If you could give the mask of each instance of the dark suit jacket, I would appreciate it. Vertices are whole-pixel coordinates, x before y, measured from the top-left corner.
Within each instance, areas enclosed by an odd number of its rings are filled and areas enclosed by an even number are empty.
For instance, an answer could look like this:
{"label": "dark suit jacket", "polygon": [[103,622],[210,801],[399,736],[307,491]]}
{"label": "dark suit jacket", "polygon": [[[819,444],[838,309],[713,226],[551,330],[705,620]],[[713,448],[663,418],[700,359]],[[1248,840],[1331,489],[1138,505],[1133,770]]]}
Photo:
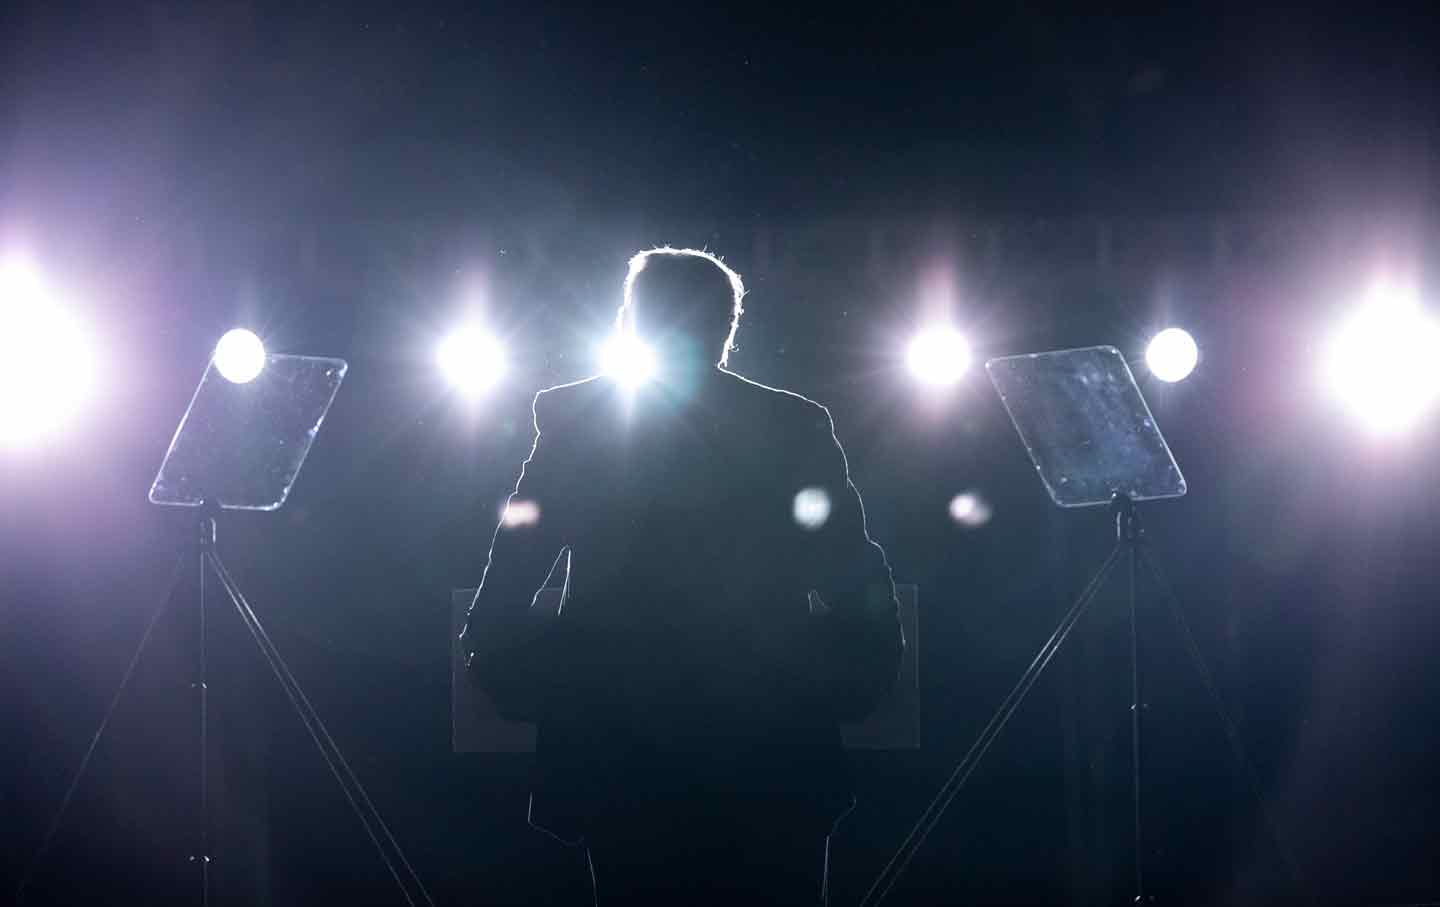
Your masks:
{"label": "dark suit jacket", "polygon": [[[838,723],[865,716],[894,683],[903,646],[892,579],[883,551],[866,534],[863,509],[825,407],[715,368],[683,392],[659,384],[628,393],[605,378],[544,390],[533,401],[537,438],[511,501],[533,501],[540,517],[531,527],[498,528],[473,610],[505,616],[496,629],[462,635],[472,670],[505,717],[540,723],[533,816],[553,829],[574,835],[653,807],[699,814],[752,802],[787,803],[799,820],[829,823],[851,800]],[[570,566],[568,600],[558,619],[539,619],[528,607],[566,549]],[[805,529],[793,518],[794,498],[803,489],[822,489],[831,507],[823,526]],[[812,589],[824,606],[811,606]]]}

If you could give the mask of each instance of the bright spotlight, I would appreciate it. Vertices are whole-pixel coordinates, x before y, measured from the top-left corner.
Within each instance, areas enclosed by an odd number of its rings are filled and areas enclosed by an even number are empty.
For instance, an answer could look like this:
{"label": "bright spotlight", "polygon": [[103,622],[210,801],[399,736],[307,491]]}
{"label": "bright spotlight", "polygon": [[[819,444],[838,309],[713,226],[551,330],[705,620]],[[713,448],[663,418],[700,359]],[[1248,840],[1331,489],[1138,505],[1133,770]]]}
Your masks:
{"label": "bright spotlight", "polygon": [[256,378],[265,367],[266,353],[263,343],[257,335],[247,329],[237,328],[225,333],[216,345],[213,357],[214,365],[223,377],[236,384],[245,384]]}
{"label": "bright spotlight", "polygon": [[95,368],[94,353],[86,333],[72,316],[63,310],[34,269],[17,261],[0,262],[0,445],[19,445],[37,440],[50,433],[78,409],[92,387]]}
{"label": "bright spotlight", "polygon": [[603,344],[600,351],[600,362],[603,373],[628,388],[636,388],[653,378],[657,370],[656,358],[653,350],[632,333],[622,332],[614,335]]}
{"label": "bright spotlight", "polygon": [[36,305],[43,304],[45,293],[39,274],[27,261],[19,258],[6,258],[0,265],[0,304],[8,307]]}
{"label": "bright spotlight", "polygon": [[913,376],[922,383],[930,386],[941,387],[952,385],[960,380],[970,365],[971,355],[968,343],[958,331],[948,327],[930,327],[922,330],[912,339],[907,350],[906,362]]}
{"label": "bright spotlight", "polygon": [[1171,327],[1161,331],[1150,341],[1145,354],[1146,363],[1150,371],[1156,378],[1169,383],[1179,382],[1189,376],[1198,362],[1199,354],[1198,347],[1192,336],[1183,329]]}
{"label": "bright spotlight", "polygon": [[503,376],[507,367],[505,351],[498,339],[479,326],[469,325],[453,331],[438,345],[437,358],[440,368],[452,385],[467,395],[476,396],[495,386]]}
{"label": "bright spotlight", "polygon": [[1373,291],[1358,311],[1333,334],[1324,353],[1323,378],[1332,393],[1375,435],[1390,435],[1405,431],[1421,418],[1440,398],[1440,324],[1421,308],[1416,293],[1383,286]]}
{"label": "bright spotlight", "polygon": [[831,511],[831,501],[829,495],[822,487],[807,487],[797,493],[793,501],[792,514],[796,523],[804,529],[812,531],[822,528],[829,518]]}

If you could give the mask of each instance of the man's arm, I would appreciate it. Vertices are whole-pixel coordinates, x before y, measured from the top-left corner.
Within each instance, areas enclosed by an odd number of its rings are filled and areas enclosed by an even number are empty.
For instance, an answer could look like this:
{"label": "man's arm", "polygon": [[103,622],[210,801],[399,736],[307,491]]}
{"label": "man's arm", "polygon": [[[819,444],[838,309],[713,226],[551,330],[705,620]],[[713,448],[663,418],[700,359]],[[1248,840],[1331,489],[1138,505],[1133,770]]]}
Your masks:
{"label": "man's arm", "polygon": [[511,720],[534,720],[553,669],[547,654],[556,616],[532,608],[538,594],[555,569],[565,569],[569,529],[558,454],[563,452],[544,428],[548,406],[544,390],[535,396],[533,408],[536,435],[531,452],[523,464],[516,488],[507,501],[508,520],[503,515],[493,537],[485,570],[460,638],[472,682],[480,683],[503,716]]}
{"label": "man's arm", "polygon": [[827,409],[812,403],[817,436],[815,444],[824,487],[831,498],[831,514],[824,524],[804,539],[806,570],[822,603],[812,608],[810,640],[813,662],[838,720],[860,720],[893,688],[905,642],[898,615],[898,604],[890,568],[882,548],[868,537],[862,500],[848,473],[848,466]]}

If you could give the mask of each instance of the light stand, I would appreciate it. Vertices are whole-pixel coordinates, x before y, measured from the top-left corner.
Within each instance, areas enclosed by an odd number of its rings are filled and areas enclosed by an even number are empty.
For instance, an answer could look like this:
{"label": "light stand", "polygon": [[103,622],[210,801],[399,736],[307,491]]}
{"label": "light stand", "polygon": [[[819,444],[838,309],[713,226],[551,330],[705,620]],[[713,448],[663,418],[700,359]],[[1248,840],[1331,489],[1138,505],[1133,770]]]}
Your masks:
{"label": "light stand", "polygon": [[[1138,636],[1136,632],[1136,576],[1142,535],[1135,506],[1129,498],[1117,495],[1112,506],[1116,528],[1116,543],[1089,581],[961,760],[956,766],[862,899],[862,907],[881,904],[952,802],[1100,591],[1123,555],[1127,562],[1130,594],[1132,675],[1132,717],[1133,753],[1138,756],[1140,739],[1139,702]],[[1136,828],[1140,827],[1139,763],[1136,759],[1133,790]],[[1137,881],[1141,875],[1140,858],[1137,851],[1136,870]]]}
{"label": "light stand", "polygon": [[[220,508],[208,501],[202,506],[190,550],[181,557],[181,564],[188,562],[197,566],[198,592],[196,599],[198,623],[196,680],[191,684],[198,698],[198,733],[200,754],[198,768],[199,831],[195,850],[187,859],[198,868],[200,905],[208,905],[211,891],[211,843],[208,640],[211,577],[218,581],[225,597],[232,603],[344,794],[407,904],[435,905],[388,826],[266,631],[259,618],[219,556],[216,546]],[[184,570],[179,570],[168,595],[153,614],[46,833],[17,888],[15,901],[21,903],[34,871],[49,848],[96,749],[147,646],[157,621],[184,583]]]}
{"label": "light stand", "polygon": [[199,731],[201,743],[200,792],[202,823],[200,853],[190,858],[201,866],[202,904],[208,903],[209,867],[208,732],[206,658],[206,577],[212,574],[239,615],[360,822],[407,904],[425,903],[433,906],[433,901],[354,771],[280,654],[260,620],[219,555],[216,546],[218,509],[208,507],[200,522],[200,584]]}
{"label": "light stand", "polygon": [[1132,795],[1135,847],[1134,866],[1135,904],[1154,903],[1144,888],[1144,852],[1142,794],[1142,741],[1144,705],[1138,624],[1138,573],[1145,567],[1160,588],[1171,615],[1186,642],[1192,663],[1205,685],[1224,727],[1236,761],[1245,768],[1250,784],[1292,877],[1300,881],[1299,871],[1279,837],[1259,791],[1258,783],[1239,737],[1214,684],[1212,676],[1173,595],[1157,565],[1145,552],[1146,540],[1139,516],[1139,508],[1129,497],[1116,494],[1112,506],[1116,530],[1115,545],[959,763],[952,772],[862,899],[862,907],[877,905],[883,901],[1040,676],[1124,557],[1126,563],[1128,608],[1130,620],[1132,769]]}
{"label": "light stand", "polygon": [[273,511],[283,506],[346,371],[343,360],[271,354],[259,376],[242,385],[220,376],[213,362],[206,371],[177,430],[148,496],[152,504],[198,508],[199,516],[168,596],[152,615],[115,692],[51,822],[15,893],[19,904],[34,871],[51,844],[78,786],[148,643],[158,619],[184,583],[187,562],[198,567],[198,659],[194,688],[198,697],[199,777],[199,834],[188,860],[199,868],[200,904],[209,905],[212,861],[208,650],[210,581],[215,579],[241,618],[408,905],[435,903],[217,551],[218,526],[221,510]]}
{"label": "light stand", "polygon": [[1300,873],[1283,842],[1261,796],[1257,778],[1182,611],[1158,566],[1147,553],[1137,502],[1183,496],[1186,486],[1122,356],[1111,346],[993,359],[986,366],[1041,478],[1057,506],[1074,507],[1108,503],[1115,522],[1115,545],[901,843],[862,899],[860,907],[874,907],[884,900],[926,839],[1124,556],[1130,629],[1132,796],[1134,836],[1134,904],[1152,903],[1145,890],[1142,781],[1143,694],[1138,619],[1138,574],[1144,566],[1160,589],[1223,725],[1236,762],[1243,766],[1269,830],[1293,879],[1303,887]]}

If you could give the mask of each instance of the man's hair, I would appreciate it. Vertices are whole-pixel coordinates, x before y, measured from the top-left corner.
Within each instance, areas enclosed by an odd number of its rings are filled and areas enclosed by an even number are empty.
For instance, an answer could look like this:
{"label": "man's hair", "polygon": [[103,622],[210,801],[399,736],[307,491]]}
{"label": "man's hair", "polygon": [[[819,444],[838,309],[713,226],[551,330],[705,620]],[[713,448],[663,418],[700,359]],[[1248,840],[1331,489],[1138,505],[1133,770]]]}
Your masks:
{"label": "man's hair", "polygon": [[[623,302],[617,315],[616,328],[624,330],[632,329],[637,282],[657,289],[657,296],[673,307],[683,305],[713,307],[716,311],[715,323],[718,331],[724,324],[725,336],[718,364],[726,366],[742,313],[745,290],[741,277],[717,256],[705,250],[679,249],[666,246],[640,252],[632,257],[624,284]],[[641,293],[649,302],[651,298],[648,293]],[[669,297],[684,296],[678,300]]]}

